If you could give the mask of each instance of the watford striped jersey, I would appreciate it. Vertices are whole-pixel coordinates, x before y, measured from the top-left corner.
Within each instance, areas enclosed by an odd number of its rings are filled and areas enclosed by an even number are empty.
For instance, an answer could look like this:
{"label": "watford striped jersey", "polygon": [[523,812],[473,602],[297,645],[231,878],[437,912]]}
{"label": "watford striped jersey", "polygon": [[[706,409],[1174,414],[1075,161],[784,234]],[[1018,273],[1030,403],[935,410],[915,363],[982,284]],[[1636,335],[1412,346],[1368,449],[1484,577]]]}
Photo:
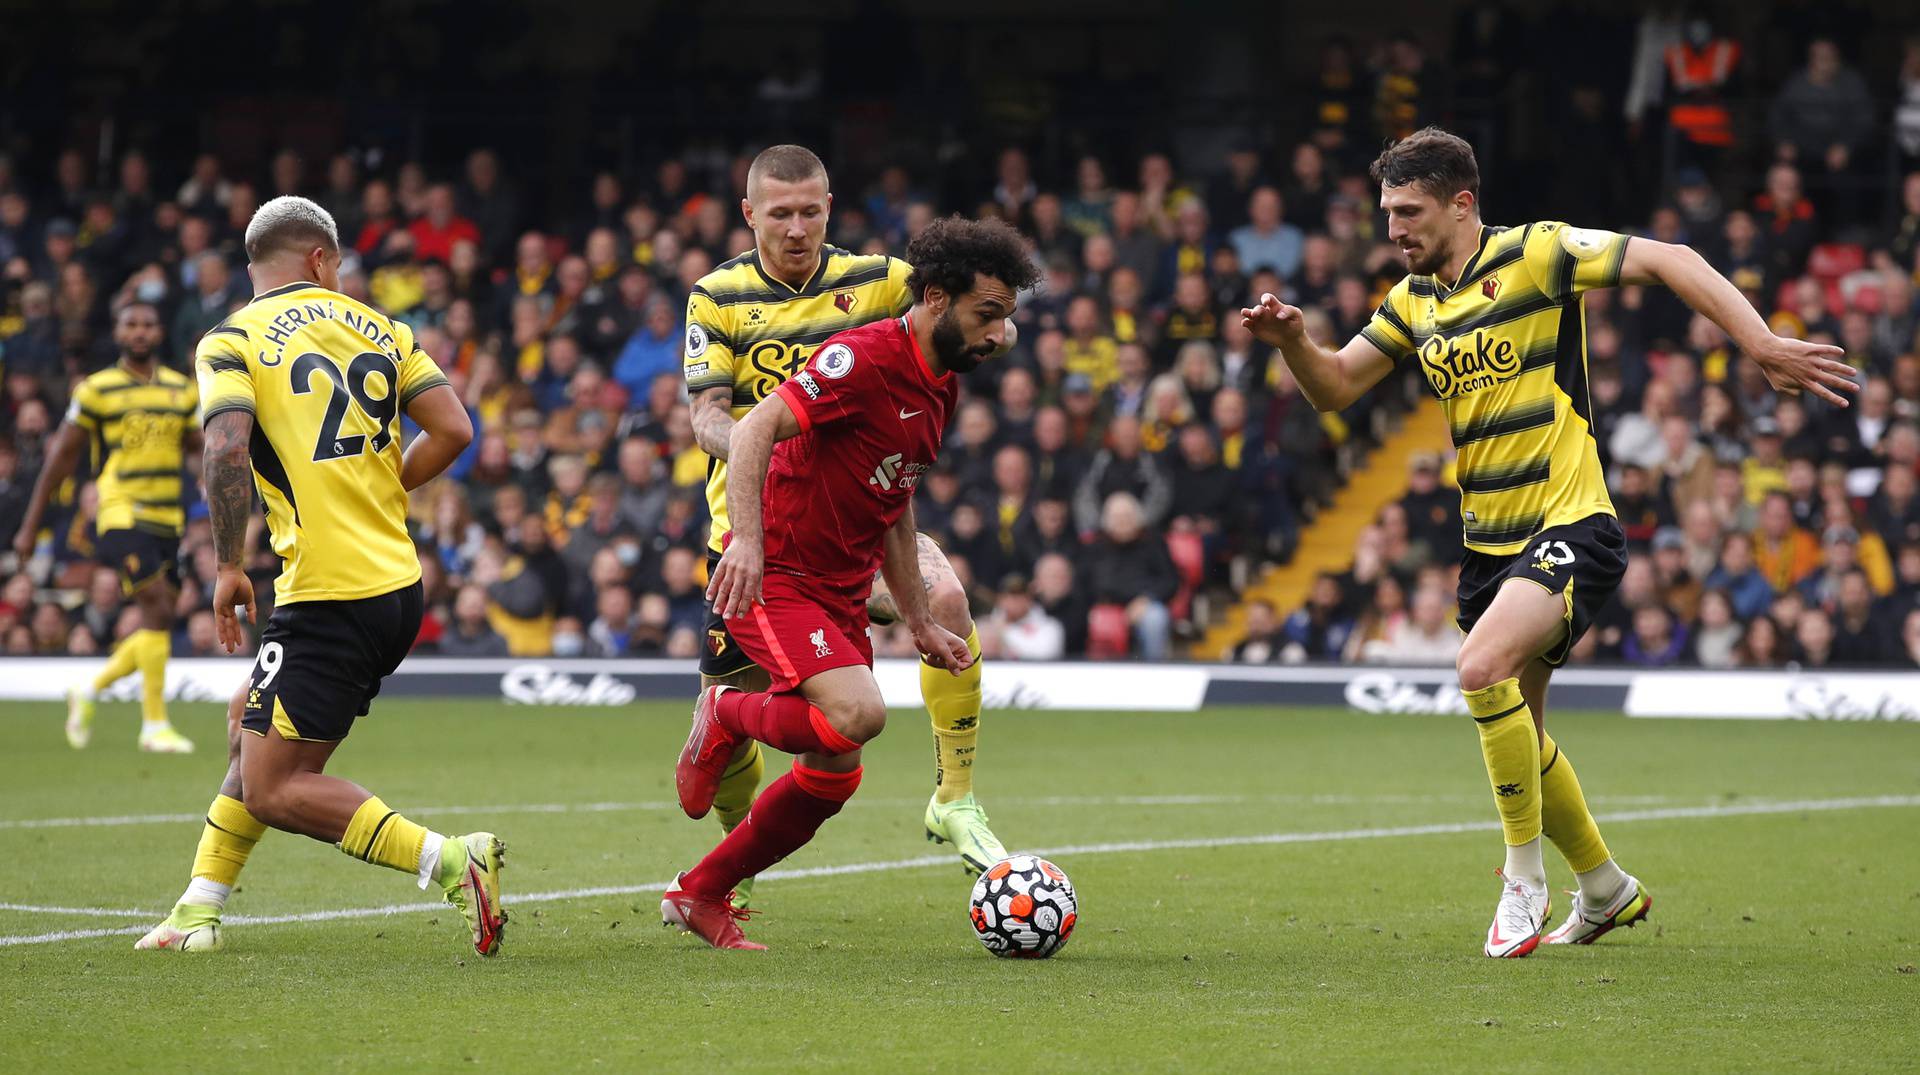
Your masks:
{"label": "watford striped jersey", "polygon": [[1600,513],[1613,514],[1592,430],[1581,293],[1618,284],[1628,237],[1544,221],[1517,228],[1482,227],[1477,251],[1451,288],[1432,276],[1408,276],[1394,286],[1361,335],[1395,362],[1416,357],[1432,391],[1443,403],[1457,455],[1466,546],[1496,556],[1518,552],[1537,531]]}
{"label": "watford striped jersey", "polygon": [[[820,344],[838,332],[904,313],[912,304],[906,283],[910,270],[906,262],[883,255],[857,255],[838,247],[824,246],[818,269],[805,286],[796,289],[763,271],[755,250],[722,264],[697,282],[689,295],[683,363],[690,396],[721,386],[732,389],[732,415],[738,419],[804,366]],[[726,465],[716,458],[708,465],[707,500],[712,522],[709,548],[718,551],[729,526],[726,510]]]}
{"label": "watford striped jersey", "polygon": [[416,343],[412,329],[351,298],[307,282],[262,293],[201,339],[195,356],[206,420],[239,409],[256,416],[250,451],[256,486],[265,504],[272,546],[284,563],[276,585],[276,603],[358,599],[392,592],[421,578],[419,559],[406,528],[407,493],[401,482],[400,414],[415,395],[448,381]]}
{"label": "watford striped jersey", "polygon": [[193,381],[180,372],[158,365],[150,377],[142,377],[120,364],[87,377],[74,392],[66,418],[90,436],[98,499],[96,531],[138,529],[177,539],[184,527],[183,486],[184,441],[194,429],[199,397]]}

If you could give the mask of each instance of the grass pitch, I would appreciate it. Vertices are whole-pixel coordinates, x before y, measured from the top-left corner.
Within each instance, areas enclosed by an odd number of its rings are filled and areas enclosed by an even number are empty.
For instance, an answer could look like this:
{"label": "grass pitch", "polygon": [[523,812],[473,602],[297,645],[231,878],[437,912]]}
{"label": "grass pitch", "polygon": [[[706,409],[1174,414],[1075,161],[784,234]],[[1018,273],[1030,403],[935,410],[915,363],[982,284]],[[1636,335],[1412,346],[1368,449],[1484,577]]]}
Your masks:
{"label": "grass pitch", "polygon": [[[721,954],[659,926],[657,890],[715,841],[718,825],[686,821],[674,806],[670,767],[687,725],[681,704],[594,711],[382,700],[331,766],[441,831],[496,830],[511,844],[506,901],[514,916],[498,959],[474,956],[451,909],[434,909],[408,879],[281,832],[263,839],[229,907],[226,951],[205,957],[131,951],[184,885],[201,815],[224,770],[218,709],[177,706],[176,722],[208,752],[186,758],[137,755],[134,706],[104,706],[92,749],[66,748],[57,706],[0,705],[6,763],[0,813],[0,1070],[774,1070],[1197,1070],[1481,1071],[1525,1066],[1585,1071],[1913,1070],[1920,1009],[1920,728],[1896,725],[1629,721],[1616,715],[1554,715],[1615,853],[1656,897],[1651,921],[1591,946],[1496,963],[1478,952],[1496,897],[1500,844],[1473,731],[1464,719],[1220,708],[1193,715],[989,713],[983,723],[978,789],[1009,846],[1048,852],[1072,877],[1082,898],[1079,931],[1055,960],[996,961],[976,945],[964,917],[968,878],[920,833],[931,758],[923,715],[902,711],[868,753],[866,783],[846,811],[760,888],[750,933],[773,951]],[[1572,887],[1563,863],[1549,854],[1555,888]]]}

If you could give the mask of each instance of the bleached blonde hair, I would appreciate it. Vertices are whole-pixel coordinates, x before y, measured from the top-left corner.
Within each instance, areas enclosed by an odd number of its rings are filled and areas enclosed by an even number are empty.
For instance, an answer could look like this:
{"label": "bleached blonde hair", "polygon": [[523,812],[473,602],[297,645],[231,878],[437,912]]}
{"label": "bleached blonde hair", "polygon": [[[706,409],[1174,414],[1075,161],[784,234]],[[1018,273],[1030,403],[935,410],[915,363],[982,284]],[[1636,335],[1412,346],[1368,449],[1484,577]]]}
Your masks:
{"label": "bleached blonde hair", "polygon": [[247,226],[244,242],[249,261],[258,263],[286,249],[307,250],[318,243],[336,251],[339,247],[338,227],[330,213],[312,200],[295,195],[284,195],[273,198],[258,207]]}

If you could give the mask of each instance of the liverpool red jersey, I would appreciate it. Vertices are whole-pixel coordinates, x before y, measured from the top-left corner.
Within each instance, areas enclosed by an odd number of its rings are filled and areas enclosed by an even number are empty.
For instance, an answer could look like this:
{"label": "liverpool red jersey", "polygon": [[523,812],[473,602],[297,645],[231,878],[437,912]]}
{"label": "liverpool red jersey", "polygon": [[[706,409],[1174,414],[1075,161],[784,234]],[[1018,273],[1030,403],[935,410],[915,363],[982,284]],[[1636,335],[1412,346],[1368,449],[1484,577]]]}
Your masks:
{"label": "liverpool red jersey", "polygon": [[774,446],[764,496],[765,559],[768,571],[807,576],[862,598],[884,557],[884,535],[905,511],[921,479],[936,460],[945,428],[959,395],[958,379],[949,373],[935,377],[903,317],[880,320],[833,336],[817,349],[804,369],[776,390],[799,420],[803,432]]}

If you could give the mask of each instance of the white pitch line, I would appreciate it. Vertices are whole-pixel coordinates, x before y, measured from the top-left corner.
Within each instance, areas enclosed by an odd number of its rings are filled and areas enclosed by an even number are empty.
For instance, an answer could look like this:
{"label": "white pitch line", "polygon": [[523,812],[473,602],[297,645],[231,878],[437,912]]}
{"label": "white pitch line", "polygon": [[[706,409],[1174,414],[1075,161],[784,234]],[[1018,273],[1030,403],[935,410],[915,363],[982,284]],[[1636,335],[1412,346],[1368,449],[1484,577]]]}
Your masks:
{"label": "white pitch line", "polygon": [[146,910],[55,906],[0,902],[0,911],[50,914],[69,916],[147,918],[153,917],[157,912]]}
{"label": "white pitch line", "polygon": [[[1083,856],[1168,850],[1316,843],[1498,831],[1501,825],[1493,820],[1311,832],[1295,832],[1165,840],[1115,842],[1032,849],[1032,853],[1048,856]],[[1654,809],[1604,814],[1596,820],[1612,823],[1718,818],[1875,808],[1920,807],[1920,795],[1888,795],[1831,799],[1775,801]],[[267,916],[233,915],[224,920],[227,925],[268,925],[336,921],[449,910],[443,903],[414,902]],[[764,880],[800,879],[886,872],[951,864],[952,856],[932,855],[898,860],[767,871],[759,876]],[[593,886],[513,895],[513,905],[555,902],[585,898],[661,893],[665,883],[636,885]],[[147,926],[56,931],[31,935],[0,935],[0,947],[58,942],[145,933]]]}
{"label": "white pitch line", "polygon": [[[1000,797],[994,801],[1007,806],[1057,807],[1094,806],[1197,806],[1269,803],[1392,805],[1475,801],[1477,796],[1349,795],[1213,795],[1167,794],[1151,795]],[[677,801],[656,801],[466,805],[412,808],[406,812],[421,817],[440,816],[590,813],[679,810]],[[111,827],[199,822],[205,815],[189,813],[160,813],[79,817],[0,819],[0,831],[85,827]],[[849,807],[868,809],[921,807],[925,800],[876,798],[849,802]],[[1651,803],[1670,801],[1664,796],[1638,796],[1596,801]]]}

